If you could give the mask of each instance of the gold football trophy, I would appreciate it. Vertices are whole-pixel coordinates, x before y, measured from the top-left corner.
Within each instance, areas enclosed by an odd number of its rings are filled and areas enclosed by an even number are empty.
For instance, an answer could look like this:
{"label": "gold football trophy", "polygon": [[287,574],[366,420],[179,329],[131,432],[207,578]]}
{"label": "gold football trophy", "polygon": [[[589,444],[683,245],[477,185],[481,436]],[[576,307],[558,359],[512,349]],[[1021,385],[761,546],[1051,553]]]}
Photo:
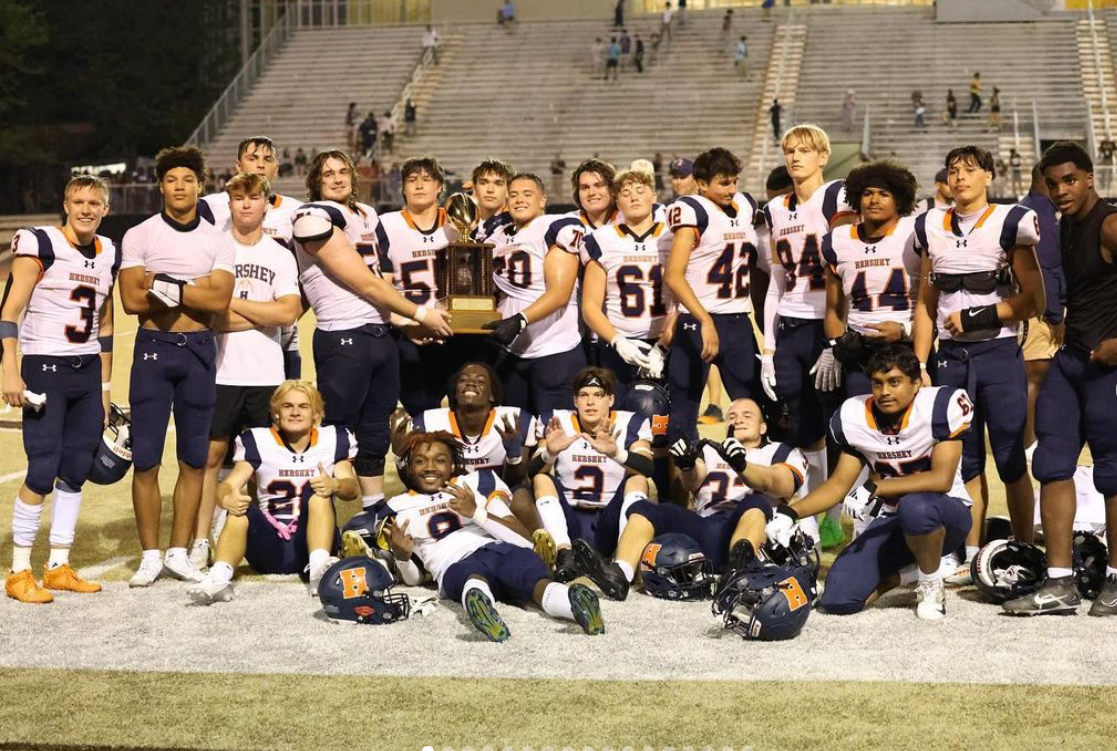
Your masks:
{"label": "gold football trophy", "polygon": [[477,206],[471,197],[463,193],[456,193],[449,198],[446,211],[449,223],[458,231],[461,239],[450,243],[438,252],[436,282],[443,297],[439,303],[452,314],[451,327],[457,334],[489,334],[489,330],[482,328],[484,324],[501,319],[501,314],[497,312],[494,291],[492,253],[494,245],[470,240],[469,236],[478,223]]}

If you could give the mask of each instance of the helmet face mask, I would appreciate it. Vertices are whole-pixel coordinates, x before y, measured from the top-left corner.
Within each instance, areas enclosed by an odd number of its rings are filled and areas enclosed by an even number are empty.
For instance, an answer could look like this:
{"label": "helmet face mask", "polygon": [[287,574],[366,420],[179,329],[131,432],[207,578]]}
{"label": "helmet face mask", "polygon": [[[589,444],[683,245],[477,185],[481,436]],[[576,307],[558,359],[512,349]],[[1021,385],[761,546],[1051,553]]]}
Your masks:
{"label": "helmet face mask", "polygon": [[132,464],[132,458],[129,415],[117,405],[111,404],[108,425],[95,452],[88,480],[96,484],[108,485],[118,482],[126,475]]}
{"label": "helmet face mask", "polygon": [[1047,563],[1045,554],[1036,545],[1010,540],[995,540],[982,547],[971,563],[971,574],[979,591],[993,602],[1000,603],[1035,592],[1045,582]]}
{"label": "helmet face mask", "polygon": [[639,565],[646,593],[657,598],[681,601],[708,599],[712,594],[714,582],[712,563],[693,539],[685,535],[673,533],[658,536],[647,545]]}
{"label": "helmet face mask", "polygon": [[338,562],[327,570],[319,585],[319,597],[326,615],[331,622],[349,622],[363,624],[381,625],[408,619],[410,612],[410,598],[405,594],[392,592],[394,579],[386,567],[379,562],[369,558],[354,556]]}
{"label": "helmet face mask", "polygon": [[1076,531],[1073,535],[1073,565],[1075,582],[1080,595],[1089,599],[1096,599],[1105,583],[1108,558],[1108,550],[1104,542],[1094,533],[1086,531]]}
{"label": "helmet face mask", "polygon": [[722,616],[724,626],[747,640],[776,641],[794,638],[802,629],[810,613],[814,592],[805,590],[796,575],[782,567],[767,565],[747,572],[734,581],[719,594],[712,607],[714,613]]}

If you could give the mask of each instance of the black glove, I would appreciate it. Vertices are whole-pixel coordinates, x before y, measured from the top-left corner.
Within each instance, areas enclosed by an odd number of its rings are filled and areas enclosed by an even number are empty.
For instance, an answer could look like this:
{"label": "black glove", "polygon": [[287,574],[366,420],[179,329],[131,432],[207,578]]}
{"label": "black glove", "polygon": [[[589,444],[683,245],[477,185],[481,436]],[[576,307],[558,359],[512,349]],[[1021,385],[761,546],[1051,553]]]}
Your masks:
{"label": "black glove", "polygon": [[674,458],[675,464],[680,470],[690,470],[694,468],[701,451],[702,443],[692,444],[685,438],[680,438],[670,447],[670,455]]}
{"label": "black glove", "polygon": [[774,515],[779,515],[788,517],[794,522],[799,520],[799,515],[789,504],[779,504],[774,509]]}
{"label": "black glove", "polygon": [[855,370],[861,367],[869,354],[867,345],[864,336],[857,332],[848,330],[837,339],[831,341],[835,358],[848,370]]}
{"label": "black glove", "polygon": [[721,444],[715,444],[715,448],[722,457],[733,469],[736,473],[740,474],[744,472],[747,466],[747,452],[745,448],[736,438],[729,437]]}
{"label": "black glove", "polygon": [[517,315],[497,321],[493,321],[483,324],[482,328],[487,329],[492,331],[491,337],[500,344],[506,346],[511,345],[527,326],[526,318],[521,314],[515,314]]}

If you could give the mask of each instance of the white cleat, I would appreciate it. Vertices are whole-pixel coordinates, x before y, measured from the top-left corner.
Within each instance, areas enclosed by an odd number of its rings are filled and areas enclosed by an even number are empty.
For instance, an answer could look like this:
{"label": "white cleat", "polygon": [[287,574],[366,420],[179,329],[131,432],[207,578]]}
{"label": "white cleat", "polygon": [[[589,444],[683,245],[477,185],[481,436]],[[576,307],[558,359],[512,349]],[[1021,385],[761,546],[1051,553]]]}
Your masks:
{"label": "white cleat", "polygon": [[308,585],[308,592],[311,597],[317,597],[319,584],[328,569],[334,564],[339,562],[339,558],[331,556],[326,559],[318,566],[312,568],[308,565],[307,569],[309,574]]}
{"label": "white cleat", "polygon": [[219,602],[228,602],[234,599],[234,590],[231,582],[219,581],[206,577],[203,581],[188,589],[187,593],[190,600],[193,604],[207,606]]}
{"label": "white cleat", "polygon": [[164,563],[161,557],[142,558],[140,565],[129,581],[129,586],[133,588],[149,587],[158,579],[163,575],[164,567]]}
{"label": "white cleat", "polygon": [[928,621],[942,621],[945,617],[945,589],[941,579],[920,582],[915,589],[917,599],[916,614],[918,618]]}
{"label": "white cleat", "polygon": [[206,577],[197,570],[189,556],[172,557],[168,556],[163,563],[165,574],[181,581],[191,582],[195,583],[200,582]]}
{"label": "white cleat", "polygon": [[209,567],[210,545],[208,539],[198,539],[193,544],[189,552],[189,557],[194,567],[199,571],[203,571]]}

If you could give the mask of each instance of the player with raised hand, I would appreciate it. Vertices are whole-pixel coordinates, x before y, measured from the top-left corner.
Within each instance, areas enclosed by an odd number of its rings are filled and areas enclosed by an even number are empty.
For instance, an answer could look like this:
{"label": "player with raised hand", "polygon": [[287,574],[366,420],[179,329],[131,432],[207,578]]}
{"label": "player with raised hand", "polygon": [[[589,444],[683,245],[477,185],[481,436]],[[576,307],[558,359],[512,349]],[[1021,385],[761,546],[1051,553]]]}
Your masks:
{"label": "player with raised hand", "polygon": [[[253,427],[236,438],[235,467],[218,488],[219,502],[229,513],[217,544],[216,561],[205,578],[187,592],[193,603],[203,605],[233,600],[232,580],[235,568],[244,557],[258,574],[301,574],[308,583],[311,595],[317,595],[317,585],[325,571],[338,560],[333,554],[339,543],[332,498],[351,502],[359,497],[359,486],[351,462],[357,451],[351,435],[343,426],[319,427],[324,410],[321,394],[312,384],[302,381],[285,381],[276,388],[270,398],[271,427]],[[254,478],[258,496],[254,499],[243,489]]]}
{"label": "player with raised hand", "polygon": [[682,533],[696,541],[716,570],[725,570],[729,576],[752,561],[766,539],[765,528],[774,504],[790,499],[798,490],[806,473],[806,462],[799,450],[767,439],[767,428],[760,405],[750,398],[732,401],[726,415],[727,437],[720,443],[704,440],[694,444],[682,437],[671,447],[684,487],[695,497],[694,510],[675,504],[640,501],[628,509],[628,521],[618,543],[614,563],[607,563],[604,557],[580,540],[573,543],[579,570],[591,578],[609,598],[624,600],[648,543],[656,536],[668,533]]}
{"label": "player with raised hand", "polygon": [[1093,163],[1088,153],[1077,143],[1059,142],[1046,149],[1040,164],[1050,196],[1062,214],[1060,244],[1066,292],[1065,344],[1056,355],[1036,403],[1036,431],[1039,442],[1031,468],[1041,485],[1040,506],[1048,566],[1047,579],[1036,593],[1005,603],[1005,610],[1018,615],[1075,612],[1081,601],[1075,585],[1072,540],[1077,507],[1075,484],[1076,465],[1084,442],[1088,444],[1093,461],[1093,485],[1105,499],[1108,560],[1105,582],[1089,613],[1096,616],[1117,616],[1117,413],[1112,406],[1117,387],[1117,232],[1117,209],[1100,197],[1094,187]]}
{"label": "player with raised hand", "polygon": [[909,170],[895,163],[880,161],[855,168],[845,179],[846,201],[860,213],[861,222],[833,230],[822,238],[822,253],[826,266],[826,311],[824,324],[827,341],[842,369],[845,397],[870,393],[870,385],[862,369],[878,347],[901,342],[910,347],[921,260],[914,246],[914,219],[910,217],[918,184]]}
{"label": "player with raised hand", "polygon": [[[827,475],[826,422],[828,413],[837,407],[837,396],[825,397],[840,384],[840,366],[825,338],[823,322],[826,308],[826,281],[821,249],[822,238],[835,227],[853,222],[857,214],[847,205],[842,180],[825,181],[823,171],[832,154],[828,135],[818,126],[803,123],[788,130],[780,140],[785,162],[794,187],[785,197],[768,202],[764,209],[771,234],[771,274],[764,307],[764,352],[762,358],[762,384],[768,397],[787,406],[789,441],[803,451],[808,463],[807,491],[819,486]],[[805,525],[809,534],[828,548],[842,542],[839,508],[823,521],[822,535],[814,527],[813,519]]]}
{"label": "player with raised hand", "polygon": [[545,214],[546,196],[542,180],[535,174],[521,173],[509,180],[508,205],[512,222],[497,228],[487,241],[493,244],[494,281],[502,296],[498,307],[503,319],[485,326],[493,331],[490,338],[504,349],[495,368],[504,383],[507,404],[526,409],[533,414],[571,405],[569,384],[586,362],[578,322],[577,281],[580,267],[579,255],[584,229],[580,221],[574,217]]}
{"label": "player with raised hand", "polygon": [[[54,598],[47,589],[89,593],[101,591],[101,585],[80,579],[68,562],[82,499],[82,486],[88,477],[109,411],[113,346],[113,289],[122,257],[112,241],[96,233],[109,210],[109,189],[101,178],[80,176],[70,179],[64,190],[65,225],[19,229],[13,237],[11,270],[0,311],[0,333],[3,400],[7,405],[23,409],[22,434],[28,469],[15,500],[12,514],[13,564],[5,586],[7,595],[23,603],[50,603]],[[45,498],[54,491],[49,554],[41,586],[31,570],[31,553],[40,525]]]}
{"label": "player with raised hand", "polygon": [[[1033,540],[1034,492],[1027,470],[1024,441],[1027,412],[1027,384],[1023,356],[1017,338],[1018,323],[1044,311],[1044,287],[1036,255],[1039,227],[1035,212],[1022,206],[989,204],[987,192],[994,177],[993,156],[978,146],[962,146],[951,151],[944,160],[955,205],[948,209],[932,209],[915,220],[916,249],[922,256],[920,291],[914,318],[914,349],[925,371],[934,336],[938,335],[937,369],[925,382],[966,389],[976,408],[972,430],[965,436],[962,472],[973,506],[974,522],[966,543],[967,560],[975,555],[981,543],[987,500],[983,479],[986,427],[998,472],[1004,483],[1014,538],[1026,542]],[[969,565],[965,565],[949,583],[969,583]]]}
{"label": "player with raised hand", "polygon": [[876,597],[910,579],[910,564],[917,564],[916,615],[923,620],[940,621],[945,617],[945,594],[940,568],[942,554],[962,545],[972,523],[968,499],[959,469],[963,450],[960,439],[969,429],[975,411],[964,389],[922,386],[920,363],[909,348],[891,344],[876,351],[866,367],[873,393],[847,399],[831,419],[830,432],[841,452],[836,467],[826,482],[789,506],[778,506],[766,529],[766,537],[785,545],[797,521],[842,505],[843,498],[855,487],[864,467],[870,469],[871,521],[862,533],[843,549],[829,570],[820,604],[827,612],[838,615],[859,612]]}
{"label": "player with raised hand", "polygon": [[611,555],[625,526],[628,508],[648,496],[648,477],[652,475],[651,430],[647,419],[627,411],[611,411],[615,398],[613,373],[603,368],[588,367],[579,372],[573,382],[575,410],[547,411],[539,415],[540,447],[527,470],[532,477],[537,509],[544,528],[552,537],[557,549],[555,576],[560,581],[569,581],[577,576],[571,540],[584,538],[605,555]]}
{"label": "player with raised hand", "polygon": [[[188,582],[202,578],[186,552],[194,533],[203,488],[211,425],[216,401],[216,341],[212,320],[227,311],[235,282],[236,245],[231,237],[200,217],[197,207],[205,173],[204,156],[196,147],[165,148],[156,157],[156,173],[164,204],[163,211],[129,230],[123,238],[120,277],[121,300],[125,311],[139,318],[130,382],[131,428],[133,467],[132,495],[143,554],[139,567],[129,582],[132,587],[147,587],[165,573]],[[169,545],[164,562],[159,550],[159,527],[162,502],[158,479],[167,429],[173,407],[175,420],[178,475],[173,495],[174,511]]]}
{"label": "player with raised hand", "polygon": [[398,350],[388,321],[391,313],[419,323],[431,336],[450,337],[449,313],[419,305],[400,295],[382,275],[376,245],[377,214],[372,207],[356,201],[355,169],[349,156],[343,151],[323,151],[313,159],[307,177],[309,202],[296,213],[293,228],[303,290],[318,319],[313,342],[318,385],[326,402],[325,424],[348,427],[356,436],[359,451],[354,463],[361,484],[363,505],[367,508],[383,500],[384,461],[389,447],[389,417],[396,408],[400,386]]}
{"label": "player with raised hand", "polygon": [[598,359],[601,366],[612,370],[617,379],[617,398],[623,400],[624,390],[642,371],[654,379],[662,378],[674,326],[674,306],[662,278],[670,252],[669,233],[665,225],[654,218],[655,196],[654,180],[649,173],[627,169],[615,177],[614,188],[625,222],[598,229],[586,236],[583,244],[584,270],[581,308],[585,322],[607,345],[600,348]]}
{"label": "player with raised hand", "polygon": [[257,173],[242,173],[232,178],[226,185],[232,224],[229,232],[236,245],[234,293],[225,314],[215,317],[213,326],[217,332],[216,404],[212,421],[202,499],[199,508],[191,557],[196,568],[206,568],[209,557],[209,536],[215,510],[218,477],[227,455],[230,440],[248,428],[268,426],[271,422],[269,402],[277,386],[284,381],[285,371],[282,328],[293,325],[302,311],[297,264],[292,253],[264,232],[263,225],[270,208],[270,187],[266,179]]}
{"label": "player with raised hand", "polygon": [[511,218],[506,209],[509,182],[515,174],[511,166],[500,160],[491,158],[482,161],[472,170],[472,193],[477,205],[479,222],[473,233],[473,239],[483,242],[500,226],[511,222]]}
{"label": "player with raised hand", "polygon": [[575,170],[572,175],[573,199],[578,209],[570,214],[582,223],[587,233],[610,224],[624,221],[623,214],[618,211],[614,189],[616,170],[614,166],[598,158],[591,158],[582,162]]}
{"label": "player with raised hand", "polygon": [[672,444],[682,438],[697,442],[698,410],[711,364],[716,364],[728,394],[734,399],[758,395],[755,339],[751,317],[751,277],[757,253],[753,216],[757,206],[752,197],[738,192],[737,182],[743,163],[725,148],[711,148],[694,159],[693,172],[699,195],[681,197],[667,208],[667,224],[675,234],[665,275],[666,284],[680,308],[668,366],[668,383],[671,400],[669,439]]}
{"label": "player with raised hand", "polygon": [[575,621],[589,636],[605,632],[597,596],[585,585],[565,585],[553,581],[543,561],[532,551],[527,532],[508,508],[508,488],[491,472],[466,474],[459,442],[447,432],[411,434],[403,447],[401,477],[409,491],[387,501],[390,549],[404,583],[415,586],[423,581],[423,573],[412,559],[418,558],[448,599],[460,601],[472,624],[491,641],[505,642],[511,634],[493,605],[497,601],[516,603],[534,602],[552,617]]}

